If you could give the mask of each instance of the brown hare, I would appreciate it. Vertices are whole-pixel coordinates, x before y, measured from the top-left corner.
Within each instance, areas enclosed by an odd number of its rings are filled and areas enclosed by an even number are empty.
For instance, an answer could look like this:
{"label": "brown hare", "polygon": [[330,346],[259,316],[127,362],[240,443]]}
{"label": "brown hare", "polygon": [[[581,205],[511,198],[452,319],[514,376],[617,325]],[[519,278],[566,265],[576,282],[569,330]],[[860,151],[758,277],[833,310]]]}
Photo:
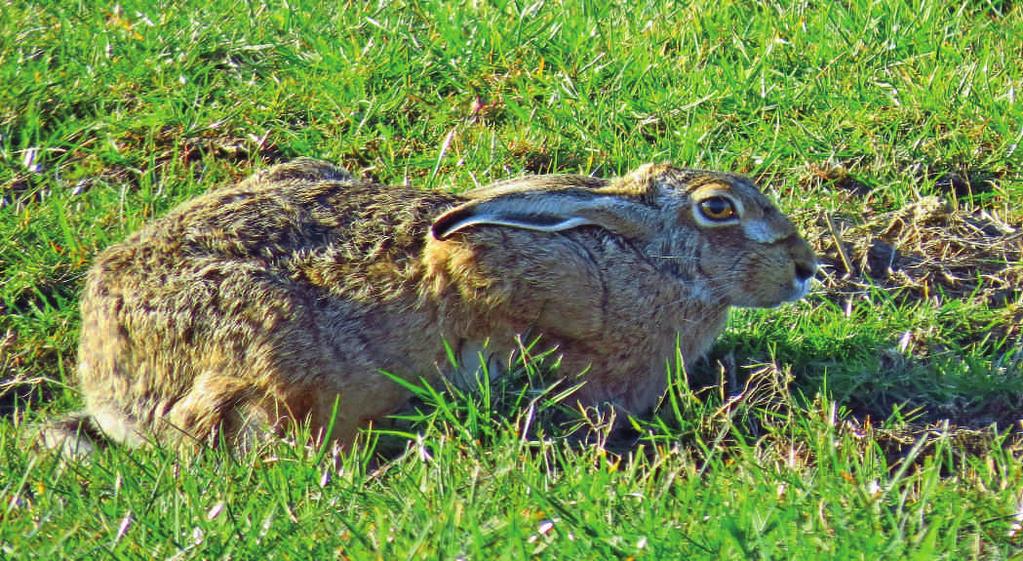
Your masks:
{"label": "brown hare", "polygon": [[201,440],[214,435],[240,446],[293,422],[310,422],[314,431],[325,429],[339,400],[333,438],[348,446],[359,428],[401,409],[412,396],[381,371],[437,384],[450,371],[444,345],[447,341],[468,369],[478,369],[483,348],[496,365],[514,352],[516,334],[538,334],[562,356],[560,373],[580,376],[581,386],[571,398],[583,405],[609,405],[624,413],[642,413],[654,405],[666,386],[665,361],[679,346],[687,363],[702,356],[722,329],[730,306],[767,307],[804,297],[817,266],[814,254],[786,217],[745,177],[648,164],[621,178],[605,179],[571,175],[522,177],[461,194],[383,186],[360,180],[325,162],[301,158],[189,201],[101,254],[90,271],[81,298],[82,324],[77,374],[86,410],[65,422],[65,436],[75,424],[123,444]]}

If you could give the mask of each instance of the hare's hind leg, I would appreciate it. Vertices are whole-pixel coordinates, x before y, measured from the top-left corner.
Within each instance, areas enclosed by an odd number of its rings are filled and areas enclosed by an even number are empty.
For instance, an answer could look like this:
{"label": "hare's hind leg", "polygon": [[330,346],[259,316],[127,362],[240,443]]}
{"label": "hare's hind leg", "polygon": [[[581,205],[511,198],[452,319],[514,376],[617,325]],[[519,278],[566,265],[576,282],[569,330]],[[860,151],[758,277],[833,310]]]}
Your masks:
{"label": "hare's hind leg", "polygon": [[318,440],[327,436],[346,445],[354,436],[358,426],[348,416],[339,412],[330,435],[324,434],[330,423],[335,395],[326,388],[326,384],[304,384],[284,376],[276,369],[265,371],[259,376],[226,369],[200,375],[188,393],[171,408],[161,420],[159,430],[162,440],[175,440],[183,444],[188,441],[216,446],[222,444],[244,451],[283,435],[308,423],[311,437]]}
{"label": "hare's hind leg", "polygon": [[158,430],[161,440],[175,442],[184,445],[188,443],[216,445],[223,443],[235,448],[247,449],[259,442],[266,440],[275,433],[275,423],[262,403],[258,391],[251,384],[234,377],[214,374],[200,376],[193,387],[181,400],[177,401],[162,419]]}

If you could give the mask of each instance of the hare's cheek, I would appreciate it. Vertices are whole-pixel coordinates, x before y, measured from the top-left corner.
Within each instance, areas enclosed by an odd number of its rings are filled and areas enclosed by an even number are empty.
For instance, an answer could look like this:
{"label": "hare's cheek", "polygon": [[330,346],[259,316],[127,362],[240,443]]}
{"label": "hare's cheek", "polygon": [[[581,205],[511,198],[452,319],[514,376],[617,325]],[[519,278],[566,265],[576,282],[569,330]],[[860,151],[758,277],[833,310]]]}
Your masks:
{"label": "hare's cheek", "polygon": [[762,265],[762,270],[759,276],[762,280],[761,288],[762,292],[760,296],[762,306],[774,306],[784,302],[794,300],[802,296],[803,287],[797,281],[791,259],[785,251],[777,251],[771,253]]}
{"label": "hare's cheek", "polygon": [[747,266],[743,255],[730,251],[723,251],[715,248],[710,251],[703,251],[698,258],[698,266],[692,277],[693,296],[698,299],[710,304],[721,303],[732,305],[739,301],[745,302],[748,298],[748,290],[745,285],[743,271]]}
{"label": "hare's cheek", "polygon": [[731,275],[733,288],[731,301],[732,305],[743,307],[772,307],[792,298],[794,289],[792,276],[782,255],[774,255],[772,251],[748,253],[742,260],[736,263]]}

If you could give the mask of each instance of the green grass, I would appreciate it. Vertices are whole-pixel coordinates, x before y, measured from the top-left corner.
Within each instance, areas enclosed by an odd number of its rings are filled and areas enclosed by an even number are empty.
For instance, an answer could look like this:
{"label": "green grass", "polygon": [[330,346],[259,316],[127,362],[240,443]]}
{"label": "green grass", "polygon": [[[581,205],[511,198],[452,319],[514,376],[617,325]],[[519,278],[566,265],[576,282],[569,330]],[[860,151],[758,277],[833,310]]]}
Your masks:
{"label": "green grass", "polygon": [[[781,309],[737,313],[706,364],[688,375],[696,394],[678,383],[658,415],[637,421],[641,442],[622,450],[572,447],[542,398],[507,387],[493,395],[424,395],[423,417],[406,430],[421,435],[407,454],[381,459],[370,447],[336,456],[285,443],[239,458],[217,450],[186,459],[166,450],[108,450],[72,466],[31,454],[20,443],[28,423],[78,406],[73,384],[78,289],[94,254],[184,200],[296,155],[323,157],[380,181],[456,191],[528,171],[616,175],[650,160],[752,174],[807,232],[818,232],[822,212],[854,223],[937,194],[965,215],[992,214],[1017,227],[1023,222],[1023,10],[1009,2],[697,2],[690,5],[642,0],[618,4],[537,2],[256,3],[190,2],[168,8],[149,2],[10,2],[0,5],[0,371],[0,558],[530,558],[1006,559],[1023,554],[1023,537],[1011,531],[1023,492],[1017,437],[1005,434],[1023,411],[1023,300],[1017,287],[997,299],[951,293],[935,302],[879,285],[848,293],[829,283],[810,299]],[[946,419],[990,432],[922,431],[920,425]]]}
{"label": "green grass", "polygon": [[[531,405],[507,416],[468,396],[430,402],[420,439],[402,456],[379,465],[365,454],[325,454],[318,462],[316,449],[282,443],[260,453],[235,458],[219,450],[184,459],[171,451],[108,449],[86,462],[67,465],[24,455],[5,431],[0,467],[11,476],[2,534],[8,555],[43,558],[210,558],[257,559],[551,558],[866,559],[1005,558],[1017,550],[1009,537],[1017,498],[1023,467],[995,440],[987,457],[961,455],[947,434],[905,448],[901,461],[892,461],[867,432],[853,430],[834,415],[833,403],[820,400],[797,412],[791,405],[767,417],[749,400],[736,401],[726,413],[710,414],[720,403],[679,392],[679,422],[621,459],[595,447],[580,449],[538,433],[522,439],[524,427],[547,408],[543,396],[532,396]],[[743,439],[738,418],[762,416],[759,440]]]}

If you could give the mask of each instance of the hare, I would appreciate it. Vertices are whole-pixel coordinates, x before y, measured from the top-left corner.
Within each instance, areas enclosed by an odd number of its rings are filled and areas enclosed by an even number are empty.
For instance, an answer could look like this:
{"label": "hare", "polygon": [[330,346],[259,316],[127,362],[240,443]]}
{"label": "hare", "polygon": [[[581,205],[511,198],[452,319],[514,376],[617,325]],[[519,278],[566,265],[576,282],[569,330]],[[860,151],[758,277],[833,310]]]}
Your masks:
{"label": "hare", "polygon": [[514,351],[516,334],[537,333],[561,355],[561,374],[579,374],[581,385],[571,397],[582,405],[607,405],[629,414],[642,414],[656,403],[666,386],[665,361],[679,349],[687,364],[702,356],[723,328],[730,306],[771,307],[806,296],[818,263],[790,221],[745,177],[648,164],[620,178],[604,179],[574,175],[526,176],[458,195],[362,182],[328,163],[302,158],[191,200],[99,255],[87,278],[81,298],[82,323],[77,374],[86,409],[68,422],[130,446],[155,441],[182,442],[216,435],[232,445],[246,445],[290,423],[309,422],[314,430],[324,430],[337,412],[331,438],[349,446],[360,428],[403,408],[412,395],[381,371],[414,380],[466,375],[447,371],[445,342],[457,353],[466,369],[478,369],[484,359],[493,370]]}

